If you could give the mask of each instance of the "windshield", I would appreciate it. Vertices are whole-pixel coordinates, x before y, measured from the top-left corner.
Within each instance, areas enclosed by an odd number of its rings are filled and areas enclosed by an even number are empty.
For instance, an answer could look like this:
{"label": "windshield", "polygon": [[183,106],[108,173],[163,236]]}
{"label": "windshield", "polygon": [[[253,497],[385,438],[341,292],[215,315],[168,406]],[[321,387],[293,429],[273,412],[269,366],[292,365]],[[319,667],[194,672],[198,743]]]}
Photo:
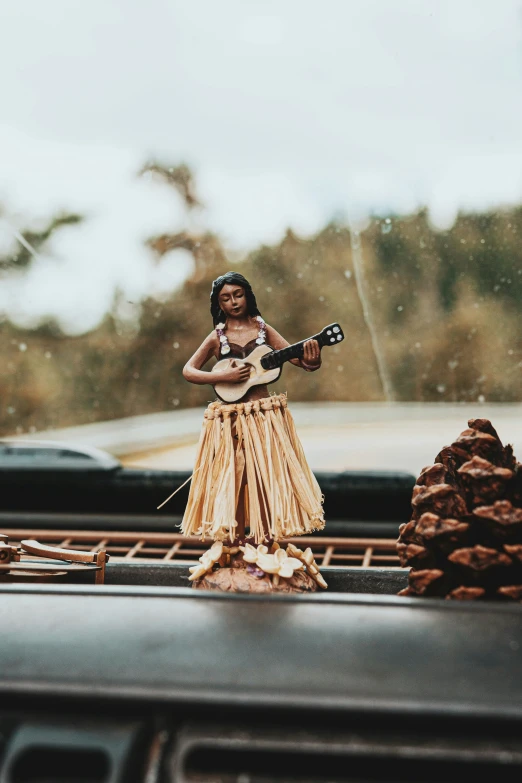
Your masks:
{"label": "windshield", "polygon": [[251,282],[263,318],[291,344],[318,334],[327,324],[340,323],[346,339],[323,349],[321,371],[305,374],[289,364],[271,391],[287,392],[313,470],[400,469],[417,473],[475,417],[489,417],[505,443],[520,437],[521,370],[522,236],[522,4],[520,0],[420,3],[410,0],[242,3],[237,0],[151,0],[147,3],[50,1],[6,5],[0,30],[0,61],[9,78],[2,92],[0,124],[0,436],[71,438],[112,451],[131,466],[191,469],[205,405],[216,397],[211,386],[187,383],[181,370],[213,328],[209,299],[212,280],[233,269]]}

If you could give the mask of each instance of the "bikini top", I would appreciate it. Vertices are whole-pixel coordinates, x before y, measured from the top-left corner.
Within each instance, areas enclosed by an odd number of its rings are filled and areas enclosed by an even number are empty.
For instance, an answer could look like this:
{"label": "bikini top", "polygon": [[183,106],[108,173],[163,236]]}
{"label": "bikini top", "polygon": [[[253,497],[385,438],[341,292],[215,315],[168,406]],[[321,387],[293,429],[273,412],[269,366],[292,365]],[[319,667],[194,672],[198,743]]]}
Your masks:
{"label": "bikini top", "polygon": [[230,347],[230,352],[225,355],[221,353],[221,345],[220,348],[220,358],[235,358],[244,359],[257,347],[256,338],[254,338],[245,345],[241,346],[232,342],[228,343]]}

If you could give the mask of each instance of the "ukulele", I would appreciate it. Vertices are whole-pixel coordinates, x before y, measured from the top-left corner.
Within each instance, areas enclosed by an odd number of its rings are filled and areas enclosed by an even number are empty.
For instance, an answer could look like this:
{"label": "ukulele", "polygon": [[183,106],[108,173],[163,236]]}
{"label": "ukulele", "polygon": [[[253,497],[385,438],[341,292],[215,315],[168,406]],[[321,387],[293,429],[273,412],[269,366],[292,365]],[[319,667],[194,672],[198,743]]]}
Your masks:
{"label": "ukulele", "polygon": [[[302,357],[304,352],[304,343],[308,340],[304,340],[276,351],[266,344],[259,345],[249,354],[246,360],[234,358],[226,358],[219,361],[212,368],[211,372],[228,369],[232,361],[241,361],[250,366],[250,376],[246,381],[239,383],[224,382],[212,385],[216,394],[223,402],[234,403],[242,399],[252,386],[274,383],[280,377],[283,364],[291,359]],[[344,339],[343,331],[337,322],[325,327],[319,334],[307,339],[316,339],[320,347],[328,346],[336,344]]]}

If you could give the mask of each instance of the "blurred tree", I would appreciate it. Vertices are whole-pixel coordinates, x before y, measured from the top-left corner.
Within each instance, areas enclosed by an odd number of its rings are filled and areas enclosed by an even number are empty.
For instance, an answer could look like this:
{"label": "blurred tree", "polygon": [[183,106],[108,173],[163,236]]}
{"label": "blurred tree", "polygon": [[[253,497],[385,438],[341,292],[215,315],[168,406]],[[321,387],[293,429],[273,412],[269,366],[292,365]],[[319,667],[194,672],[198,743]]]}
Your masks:
{"label": "blurred tree", "polygon": [[56,216],[50,220],[46,227],[39,231],[31,230],[25,230],[18,232],[20,237],[17,236],[18,242],[17,248],[14,253],[3,256],[0,256],[0,270],[15,269],[27,269],[34,259],[34,255],[33,250],[37,253],[41,250],[49,238],[58,230],[64,226],[79,224],[84,218],[80,215],[71,213],[69,214],[61,214]]}
{"label": "blurred tree", "polygon": [[169,166],[156,161],[152,161],[145,164],[138,174],[142,175],[148,172],[158,175],[177,190],[181,196],[186,206],[190,209],[203,206],[196,194],[196,190],[193,173],[187,165],[183,163],[175,166]]}
{"label": "blurred tree", "polygon": [[[204,404],[214,397],[211,388],[187,384],[181,377],[182,366],[212,328],[209,307],[210,282],[231,267],[243,273],[252,283],[262,315],[291,342],[301,340],[336,319],[342,323],[347,340],[323,353],[323,371],[305,377],[293,366],[286,366],[277,388],[300,400],[383,400],[383,389],[355,281],[350,232],[344,225],[332,222],[314,236],[302,239],[290,229],[279,243],[255,248],[244,259],[231,261],[218,235],[177,230],[148,240],[157,260],[175,247],[190,251],[195,259],[195,269],[182,286],[161,303],[150,297],[136,303],[127,323],[122,316],[122,295],[116,292],[113,307],[100,326],[89,334],[74,338],[62,334],[52,320],[33,331],[19,330],[7,321],[0,323],[0,360],[3,371],[0,387],[0,433],[5,434],[21,429],[54,427]],[[425,209],[410,215],[376,215],[360,237],[367,292],[383,356],[398,400],[522,400],[522,336],[520,312],[522,301],[522,206],[503,211],[459,214],[452,228],[442,231],[434,228]],[[163,177],[180,193],[189,212],[200,204],[191,173],[185,166],[168,168],[153,162],[142,169]],[[65,222],[64,217],[32,240],[39,245]]]}

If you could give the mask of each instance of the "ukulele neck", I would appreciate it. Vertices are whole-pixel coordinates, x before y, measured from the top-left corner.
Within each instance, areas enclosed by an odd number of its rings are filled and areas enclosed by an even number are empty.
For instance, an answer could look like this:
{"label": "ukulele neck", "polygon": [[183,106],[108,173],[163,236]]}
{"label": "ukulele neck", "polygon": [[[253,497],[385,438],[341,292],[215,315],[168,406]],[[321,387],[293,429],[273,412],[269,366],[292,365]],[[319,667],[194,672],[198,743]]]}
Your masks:
{"label": "ukulele neck", "polygon": [[[276,368],[281,366],[286,362],[295,358],[302,358],[304,351],[304,344],[308,340],[304,340],[279,350],[271,352],[261,359],[261,364],[263,368],[267,370]],[[321,345],[321,334],[319,334],[307,339],[316,339]]]}

